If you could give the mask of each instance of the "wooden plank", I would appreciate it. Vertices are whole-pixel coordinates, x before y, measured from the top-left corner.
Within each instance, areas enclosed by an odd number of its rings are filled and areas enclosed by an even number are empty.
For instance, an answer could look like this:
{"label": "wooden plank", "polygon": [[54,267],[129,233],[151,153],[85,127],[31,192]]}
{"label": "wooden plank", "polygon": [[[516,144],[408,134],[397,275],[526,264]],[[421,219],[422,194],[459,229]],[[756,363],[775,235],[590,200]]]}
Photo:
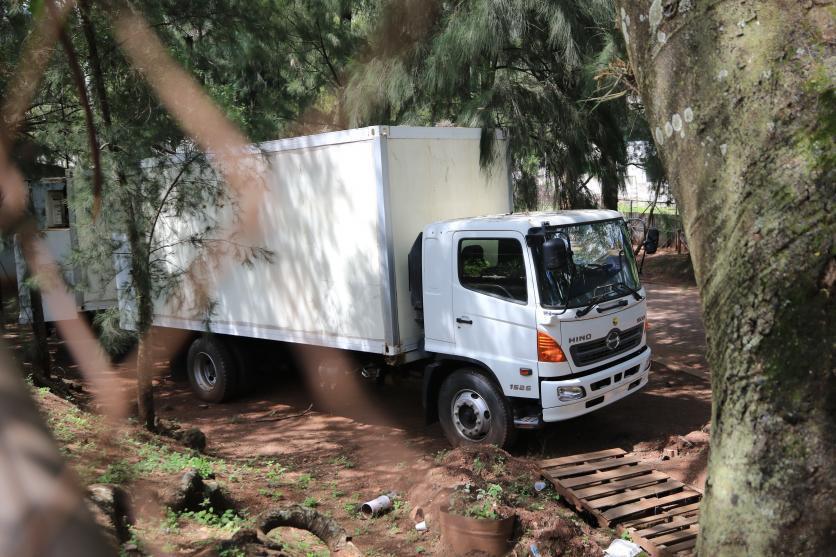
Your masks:
{"label": "wooden plank", "polygon": [[642,475],[653,472],[652,467],[645,465],[629,466],[595,474],[590,474],[582,477],[563,479],[559,481],[567,488],[577,489],[601,482],[607,480],[617,480]]}
{"label": "wooden plank", "polygon": [[553,477],[560,478],[585,474],[597,471],[603,471],[628,465],[638,464],[641,460],[636,457],[628,457],[626,458],[616,458],[584,465],[561,467],[551,467],[546,469]]}
{"label": "wooden plank", "polygon": [[651,516],[634,519],[623,523],[623,526],[630,528],[646,528],[676,516],[685,515],[691,513],[697,513],[699,510],[699,503],[693,503],[684,506],[676,507],[660,514]]}
{"label": "wooden plank", "polygon": [[538,467],[543,468],[589,462],[594,460],[625,455],[627,452],[619,448],[614,448],[600,451],[569,456],[544,460],[539,462]]}
{"label": "wooden plank", "polygon": [[575,490],[575,494],[579,497],[590,500],[614,494],[626,488],[640,487],[646,484],[656,483],[670,478],[665,473],[655,472],[622,480],[609,482],[586,488]]}
{"label": "wooden plank", "polygon": [[547,471],[543,471],[542,473],[544,477],[550,481],[557,492],[568,502],[574,506],[579,511],[584,511],[589,510],[584,501],[577,497],[576,497],[572,489],[566,487],[559,481],[551,476]]}
{"label": "wooden plank", "polygon": [[646,538],[662,534],[666,532],[688,526],[699,522],[699,515],[689,517],[682,519],[674,519],[668,522],[648,528],[640,530],[635,530],[636,535]]}
{"label": "wooden plank", "polygon": [[688,539],[696,537],[699,532],[699,525],[694,525],[694,526],[668,534],[654,538],[650,540],[653,544],[659,546],[664,545],[668,546],[677,544]]}
{"label": "wooden plank", "polygon": [[590,501],[589,504],[592,508],[599,509],[621,505],[639,500],[644,498],[674,491],[684,487],[683,483],[673,480],[669,480],[662,483],[658,483],[644,488],[633,489],[607,497]]}
{"label": "wooden plank", "polygon": [[648,499],[643,501],[610,509],[602,513],[604,517],[609,521],[613,521],[657,507],[701,496],[698,492],[690,490],[686,490],[682,492],[659,498]]}
{"label": "wooden plank", "polygon": [[696,545],[697,539],[696,537],[689,540],[676,545],[666,546],[663,548],[665,553],[670,555],[675,553],[693,548]]}

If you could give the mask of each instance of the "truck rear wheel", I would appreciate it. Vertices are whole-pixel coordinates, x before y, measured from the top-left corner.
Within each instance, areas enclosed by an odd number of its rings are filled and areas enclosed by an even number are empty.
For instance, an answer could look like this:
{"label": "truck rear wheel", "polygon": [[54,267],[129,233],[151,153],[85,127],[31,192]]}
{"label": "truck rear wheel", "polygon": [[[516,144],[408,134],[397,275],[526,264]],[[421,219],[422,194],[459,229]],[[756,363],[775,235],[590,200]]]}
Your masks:
{"label": "truck rear wheel", "polygon": [[449,442],[454,446],[488,444],[506,448],[512,444],[515,436],[512,408],[498,387],[478,370],[473,368],[467,368],[455,372],[445,379],[441,386],[438,399],[438,414],[442,429]]}
{"label": "truck rear wheel", "polygon": [[236,367],[236,359],[219,338],[202,336],[194,340],[188,352],[187,365],[188,379],[193,392],[201,399],[208,402],[221,402],[230,398],[233,394],[235,389]]}

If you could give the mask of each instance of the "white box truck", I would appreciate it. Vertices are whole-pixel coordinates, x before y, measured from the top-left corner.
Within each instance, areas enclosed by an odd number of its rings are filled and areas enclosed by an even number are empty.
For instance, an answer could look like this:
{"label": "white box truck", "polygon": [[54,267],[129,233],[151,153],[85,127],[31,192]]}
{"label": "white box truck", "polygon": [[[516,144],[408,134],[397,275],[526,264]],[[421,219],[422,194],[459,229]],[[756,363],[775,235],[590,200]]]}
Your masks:
{"label": "white box truck", "polygon": [[[262,245],[274,258],[247,266],[230,262],[219,276],[206,278],[213,285],[211,316],[189,310],[190,304],[159,300],[155,310],[155,326],[194,331],[185,367],[193,390],[203,400],[218,402],[233,396],[247,371],[235,349],[242,336],[348,351],[366,375],[408,364],[423,365],[423,398],[428,420],[438,420],[451,443],[510,443],[516,428],[532,428],[599,409],[640,389],[647,381],[651,361],[645,333],[646,306],[625,224],[619,212],[595,210],[513,215],[505,136],[497,132],[493,164],[480,166],[480,129],[377,126],[268,142],[258,146],[269,170],[260,214]],[[185,239],[202,225],[174,215],[163,215],[158,241],[173,269],[187,267],[196,253]]]}

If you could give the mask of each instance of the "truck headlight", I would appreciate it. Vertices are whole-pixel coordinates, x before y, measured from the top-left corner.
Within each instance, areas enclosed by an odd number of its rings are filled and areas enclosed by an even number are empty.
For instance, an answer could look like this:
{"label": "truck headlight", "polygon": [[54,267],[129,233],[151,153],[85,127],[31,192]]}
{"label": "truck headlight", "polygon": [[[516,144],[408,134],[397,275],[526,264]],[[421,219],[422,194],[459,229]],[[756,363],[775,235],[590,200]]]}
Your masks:
{"label": "truck headlight", "polygon": [[557,387],[557,394],[559,401],[567,401],[578,400],[582,398],[586,395],[584,387],[574,386],[570,386],[568,387]]}

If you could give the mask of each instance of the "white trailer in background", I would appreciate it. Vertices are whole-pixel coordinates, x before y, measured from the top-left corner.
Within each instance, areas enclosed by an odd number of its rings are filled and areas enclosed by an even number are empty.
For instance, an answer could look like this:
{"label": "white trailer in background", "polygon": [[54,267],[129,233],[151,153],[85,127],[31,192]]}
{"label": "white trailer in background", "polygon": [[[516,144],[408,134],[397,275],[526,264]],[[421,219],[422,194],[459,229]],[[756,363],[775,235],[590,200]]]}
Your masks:
{"label": "white trailer in background", "polygon": [[[242,339],[265,339],[343,351],[364,370],[398,366],[421,359],[425,363],[423,399],[428,419],[439,419],[451,443],[509,443],[516,428],[531,428],[598,410],[646,385],[651,360],[645,333],[646,305],[622,215],[611,211],[574,211],[546,214],[513,214],[505,135],[492,136],[494,159],[488,166],[480,165],[481,129],[376,126],[258,144],[268,169],[260,215],[261,233],[255,241],[273,256],[246,266],[233,259],[202,268],[201,280],[212,301],[208,315],[196,292],[184,285],[176,299],[157,300],[154,325],[194,332],[187,359],[187,372],[194,392],[204,400],[219,402],[235,394],[247,375]],[[198,253],[189,239],[207,228],[204,221],[164,213],[155,238],[171,271],[188,268]]]}
{"label": "white trailer in background", "polygon": [[[72,263],[72,254],[84,240],[80,237],[73,212],[67,205],[68,191],[73,183],[70,177],[40,178],[28,183],[31,206],[42,240],[56,263],[61,266],[65,282],[72,290],[76,301],[74,313],[63,313],[43,303],[44,319],[49,322],[74,319],[79,312],[93,312],[116,306],[117,296],[114,280],[95,269],[78,266]],[[30,323],[32,319],[29,290],[25,283],[26,266],[17,237],[15,235],[14,254],[19,304],[19,320],[21,324]]]}

